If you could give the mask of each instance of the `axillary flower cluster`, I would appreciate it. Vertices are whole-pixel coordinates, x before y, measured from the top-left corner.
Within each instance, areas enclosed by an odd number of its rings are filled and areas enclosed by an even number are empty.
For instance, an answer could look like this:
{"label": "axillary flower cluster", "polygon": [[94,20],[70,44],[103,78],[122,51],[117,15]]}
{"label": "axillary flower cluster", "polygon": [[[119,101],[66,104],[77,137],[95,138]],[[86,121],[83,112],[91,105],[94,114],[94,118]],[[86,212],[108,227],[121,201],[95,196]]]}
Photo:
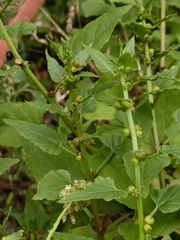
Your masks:
{"label": "axillary flower cluster", "polygon": [[[66,212],[63,216],[62,221],[65,222],[67,218],[67,217],[69,214],[72,224],[76,224],[76,220],[74,216],[74,211],[77,212],[80,210],[82,210],[90,204],[90,200],[85,200],[87,201],[76,201],[72,202],[70,206]],[[84,180],[74,180],[74,184],[72,185],[66,185],[65,188],[62,189],[59,195],[61,198],[65,197],[76,190],[84,190],[89,184],[90,186],[92,182],[88,182]],[[69,202],[64,204],[63,208],[67,208],[66,207],[69,203]]]}

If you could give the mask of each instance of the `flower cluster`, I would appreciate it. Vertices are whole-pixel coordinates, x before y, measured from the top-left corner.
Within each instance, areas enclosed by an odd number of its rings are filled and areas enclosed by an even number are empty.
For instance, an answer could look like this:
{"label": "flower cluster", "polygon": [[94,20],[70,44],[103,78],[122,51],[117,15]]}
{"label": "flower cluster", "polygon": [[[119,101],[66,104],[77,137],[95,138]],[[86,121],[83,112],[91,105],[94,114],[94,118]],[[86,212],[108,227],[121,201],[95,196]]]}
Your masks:
{"label": "flower cluster", "polygon": [[[86,200],[88,201],[76,201],[72,202],[70,206],[64,215],[62,219],[63,222],[65,222],[67,218],[67,217],[69,214],[72,224],[75,224],[76,222],[76,220],[74,216],[74,211],[77,212],[80,210],[82,210],[90,204],[90,200]],[[66,185],[65,188],[62,189],[60,193],[60,197],[64,197],[68,195],[74,191],[77,190],[82,190],[87,188],[85,187],[91,184],[91,183],[84,180],[74,180],[74,184],[72,185]],[[70,203],[65,203],[63,207],[64,208]]]}

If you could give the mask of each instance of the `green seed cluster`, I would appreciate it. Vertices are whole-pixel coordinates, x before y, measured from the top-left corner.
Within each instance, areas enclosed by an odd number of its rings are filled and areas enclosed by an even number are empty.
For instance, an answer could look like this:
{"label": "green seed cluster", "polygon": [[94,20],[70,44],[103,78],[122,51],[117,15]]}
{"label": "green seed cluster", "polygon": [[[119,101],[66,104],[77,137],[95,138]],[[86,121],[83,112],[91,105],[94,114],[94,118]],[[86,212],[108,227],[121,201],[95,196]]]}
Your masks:
{"label": "green seed cluster", "polygon": [[69,87],[72,86],[74,87],[72,88],[76,88],[78,87],[79,79],[80,81],[79,77],[75,76],[72,76],[64,75],[61,80],[62,80],[60,86],[60,88],[59,88],[61,92],[61,93],[65,93],[68,89],[69,91]]}

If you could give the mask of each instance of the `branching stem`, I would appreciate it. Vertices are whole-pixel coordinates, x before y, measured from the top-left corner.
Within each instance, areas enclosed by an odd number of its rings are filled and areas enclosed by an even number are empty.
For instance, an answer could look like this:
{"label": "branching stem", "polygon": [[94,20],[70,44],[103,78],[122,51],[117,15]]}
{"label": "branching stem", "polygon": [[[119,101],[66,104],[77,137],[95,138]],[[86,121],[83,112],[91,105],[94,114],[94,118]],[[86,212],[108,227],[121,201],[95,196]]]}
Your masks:
{"label": "branching stem", "polygon": [[[141,187],[142,189],[141,178],[141,173],[139,164],[135,165],[135,177],[136,181],[135,183],[137,188],[139,192],[139,194],[137,198],[137,210],[138,214],[139,232],[139,239],[141,240],[145,240],[144,223],[143,203],[142,196],[142,192]],[[126,111],[128,122],[131,134],[132,144],[133,148],[133,152],[135,152],[137,149],[138,151],[138,143],[135,129],[134,122],[131,109],[130,108],[126,110]],[[124,74],[122,74],[121,79],[121,80],[123,91],[124,98],[127,99],[129,98],[128,91],[124,86],[125,86],[125,79]]]}
{"label": "branching stem", "polygon": [[[155,146],[158,153],[160,149],[160,146],[158,134],[157,128],[156,117],[154,108],[152,108],[152,116],[153,118],[152,129],[154,140]],[[151,81],[147,81],[147,87],[148,97],[150,105],[153,105],[154,101],[154,99],[152,93],[152,83]],[[159,174],[159,180],[160,186],[161,188],[165,188],[165,184],[164,175],[163,169],[162,169]],[[150,60],[151,57],[149,53],[149,44],[147,41],[144,45],[145,51],[145,58],[146,60]],[[147,64],[146,65],[146,74],[147,76],[151,76],[151,64],[149,63]],[[146,20],[143,20],[143,26],[146,27]]]}

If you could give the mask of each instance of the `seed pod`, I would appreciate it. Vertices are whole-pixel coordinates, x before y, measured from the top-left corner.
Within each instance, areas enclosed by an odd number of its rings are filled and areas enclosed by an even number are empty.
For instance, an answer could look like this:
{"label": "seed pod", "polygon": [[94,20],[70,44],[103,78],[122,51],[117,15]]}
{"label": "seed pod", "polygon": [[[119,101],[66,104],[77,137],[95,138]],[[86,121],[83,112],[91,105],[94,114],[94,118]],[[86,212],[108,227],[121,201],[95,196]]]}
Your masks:
{"label": "seed pod", "polygon": [[145,215],[144,222],[149,225],[155,224],[154,223],[154,218],[149,215],[147,215],[146,217]]}
{"label": "seed pod", "polygon": [[131,134],[130,129],[128,128],[124,128],[123,130],[123,134],[125,137],[129,137]]}
{"label": "seed pod", "polygon": [[6,54],[6,59],[9,60],[10,60],[14,58],[14,56],[11,51],[7,51]]}
{"label": "seed pod", "polygon": [[141,149],[137,149],[139,150],[136,150],[134,154],[135,155],[135,159],[136,158],[139,160],[141,160],[145,158],[146,157],[146,153]]}
{"label": "seed pod", "polygon": [[78,95],[75,99],[76,102],[80,103],[84,100],[82,96],[80,95]]}
{"label": "seed pod", "polygon": [[148,224],[145,224],[144,226],[144,230],[146,233],[150,233],[152,231],[152,227]]}

